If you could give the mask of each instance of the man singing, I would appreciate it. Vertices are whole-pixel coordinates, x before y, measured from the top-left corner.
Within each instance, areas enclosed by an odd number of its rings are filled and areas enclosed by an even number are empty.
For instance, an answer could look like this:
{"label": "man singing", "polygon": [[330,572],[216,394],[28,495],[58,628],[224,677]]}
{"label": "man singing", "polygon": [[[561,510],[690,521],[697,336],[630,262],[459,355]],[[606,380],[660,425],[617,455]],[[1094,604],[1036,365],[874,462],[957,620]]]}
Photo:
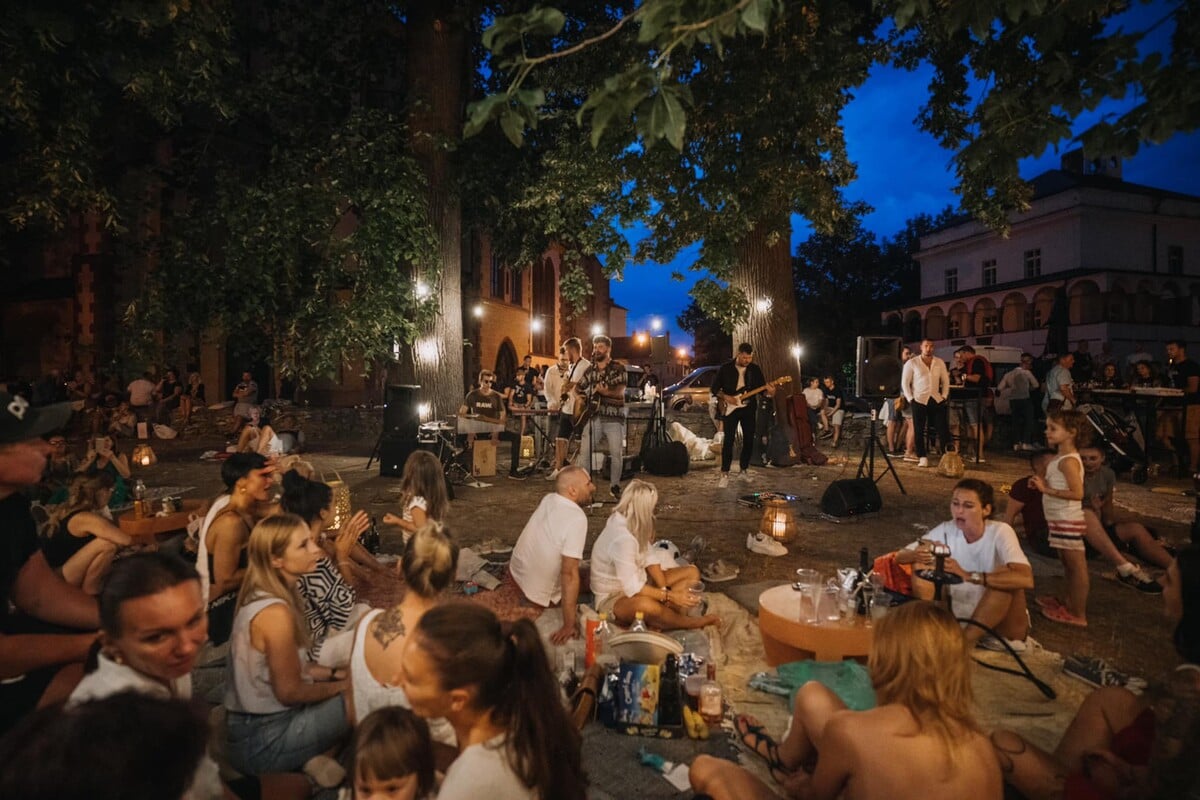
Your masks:
{"label": "man singing", "polygon": [[[740,343],[734,359],[722,365],[713,382],[711,391],[724,405],[725,410],[723,415],[725,436],[722,445],[722,461],[719,488],[727,488],[737,430],[740,424],[742,433],[742,447],[739,460],[741,474],[747,477],[754,442],[757,405],[757,397],[743,406],[740,401],[740,394],[765,386],[766,381],[759,366],[753,363],[753,347],[748,343]],[[774,385],[765,390],[768,395],[774,396]]]}
{"label": "man singing", "polygon": [[566,459],[567,453],[568,441],[573,431],[576,403],[581,402],[577,388],[584,375],[591,366],[591,362],[582,357],[582,343],[577,337],[570,337],[564,344],[568,366],[561,387],[558,430],[555,442],[555,454],[554,469],[546,476],[546,480],[555,480]]}
{"label": "man singing", "polygon": [[592,446],[598,445],[601,438],[606,439],[611,462],[610,467],[610,493],[619,500],[621,493],[620,481],[623,464],[625,424],[624,395],[627,377],[624,367],[611,358],[611,339],[603,334],[593,337],[592,368],[586,371],[579,386],[580,392],[592,398],[599,397],[599,407],[593,419]]}

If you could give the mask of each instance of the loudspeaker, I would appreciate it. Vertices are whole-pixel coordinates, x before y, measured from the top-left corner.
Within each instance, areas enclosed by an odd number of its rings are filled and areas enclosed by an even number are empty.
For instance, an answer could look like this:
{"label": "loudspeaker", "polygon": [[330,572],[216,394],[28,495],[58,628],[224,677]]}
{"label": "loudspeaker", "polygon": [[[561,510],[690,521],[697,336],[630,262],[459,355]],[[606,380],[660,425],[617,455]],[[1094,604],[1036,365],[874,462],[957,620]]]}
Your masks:
{"label": "loudspeaker", "polygon": [[393,477],[401,477],[404,465],[408,458],[414,451],[421,449],[418,441],[414,438],[410,439],[397,436],[385,436],[380,440],[379,451],[379,460],[380,476]]}
{"label": "loudspeaker", "polygon": [[690,463],[689,454],[685,445],[676,441],[671,441],[664,445],[648,447],[643,450],[642,455],[643,467],[647,473],[660,476],[680,476],[686,474]]}
{"label": "loudspeaker", "polygon": [[383,424],[384,433],[415,440],[418,436],[420,417],[417,396],[420,386],[412,385],[387,385],[385,391],[385,402]]}
{"label": "loudspeaker", "polygon": [[826,490],[821,500],[821,509],[824,514],[836,517],[845,517],[879,511],[882,505],[881,497],[874,481],[870,478],[836,480]]}
{"label": "loudspeaker", "polygon": [[902,347],[902,339],[898,337],[861,337],[857,339],[856,377],[858,394],[864,397],[894,397],[899,395],[903,366],[900,356]]}

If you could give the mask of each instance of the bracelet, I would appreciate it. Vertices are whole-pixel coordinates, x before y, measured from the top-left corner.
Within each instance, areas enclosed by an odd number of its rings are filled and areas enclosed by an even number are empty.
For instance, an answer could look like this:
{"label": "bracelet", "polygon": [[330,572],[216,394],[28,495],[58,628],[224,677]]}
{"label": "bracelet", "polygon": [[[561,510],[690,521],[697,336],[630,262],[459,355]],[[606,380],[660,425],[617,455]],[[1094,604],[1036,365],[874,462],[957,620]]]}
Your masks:
{"label": "bracelet", "polygon": [[662,587],[663,594],[662,601],[664,604],[668,601],[669,593],[669,587]]}

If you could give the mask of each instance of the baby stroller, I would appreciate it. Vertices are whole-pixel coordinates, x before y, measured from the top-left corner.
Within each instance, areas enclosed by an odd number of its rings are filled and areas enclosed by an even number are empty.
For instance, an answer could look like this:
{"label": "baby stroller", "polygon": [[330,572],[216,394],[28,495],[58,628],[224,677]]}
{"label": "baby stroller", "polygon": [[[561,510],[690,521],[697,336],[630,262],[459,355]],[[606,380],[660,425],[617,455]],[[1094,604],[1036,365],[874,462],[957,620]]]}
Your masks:
{"label": "baby stroller", "polygon": [[1144,484],[1148,477],[1148,460],[1144,437],[1139,424],[1132,415],[1124,416],[1111,409],[1099,404],[1083,404],[1076,409],[1085,416],[1094,430],[1095,444],[1105,452],[1108,465],[1118,474],[1128,471],[1134,484]]}

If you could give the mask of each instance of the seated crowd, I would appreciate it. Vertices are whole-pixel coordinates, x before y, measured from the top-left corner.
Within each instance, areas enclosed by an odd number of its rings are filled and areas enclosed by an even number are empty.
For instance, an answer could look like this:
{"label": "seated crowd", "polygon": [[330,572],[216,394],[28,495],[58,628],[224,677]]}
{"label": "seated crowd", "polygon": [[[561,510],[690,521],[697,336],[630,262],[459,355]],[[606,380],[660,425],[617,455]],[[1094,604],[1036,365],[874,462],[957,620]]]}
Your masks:
{"label": "seated crowd", "polygon": [[[45,438],[61,426],[69,409],[35,408],[0,394],[0,592],[0,751],[0,797],[94,796],[298,798],[345,783],[357,797],[456,798],[584,798],[586,794],[580,735],[568,716],[539,631],[528,619],[506,624],[481,604],[447,599],[457,573],[459,546],[445,522],[449,507],[438,463],[419,452],[405,466],[398,524],[406,535],[396,570],[407,591],[388,609],[370,609],[356,600],[362,583],[390,571],[357,541],[370,522],[364,511],[347,515],[327,538],[334,517],[334,492],[301,461],[285,472],[260,452],[232,454],[220,467],[226,492],[214,500],[195,538],[195,566],[167,551],[114,555],[130,541],[103,512],[115,483],[107,471],[75,477],[40,542],[25,490],[36,484],[55,449]],[[911,572],[912,599],[878,621],[868,666],[878,706],[850,712],[835,694],[813,681],[798,689],[789,730],[777,740],[750,716],[738,716],[735,727],[744,744],[768,763],[774,787],[725,759],[697,756],[689,773],[698,798],[1000,798],[1005,781],[1027,797],[1181,797],[1196,789],[1195,716],[1200,674],[1200,548],[1173,555],[1137,523],[1116,514],[1102,456],[1073,450],[1075,419],[1052,413],[1047,436],[1061,451],[1053,460],[1037,455],[1030,490],[1080,505],[1082,520],[1043,506],[1049,547],[1075,554],[1092,526],[1118,556],[1127,548],[1166,570],[1160,589],[1182,665],[1156,694],[1138,697],[1114,688],[1090,695],[1054,754],[1042,752],[1011,731],[984,732],[973,716],[969,653],[974,645],[1021,649],[1030,629],[1024,592],[1035,588],[1032,570],[1009,520],[1021,512],[1029,537],[1034,498],[1011,499],[1005,521],[996,518],[993,487],[973,478],[956,483],[949,519],[894,555],[895,565]],[[692,588],[700,574],[654,546],[657,491],[650,482],[629,480],[592,549],[589,585],[596,608],[625,626],[638,615],[656,629],[698,628],[720,624]],[[567,466],[524,525],[513,551],[508,576],[530,606],[561,606],[563,625],[547,637],[556,644],[578,637],[581,569],[594,484],[585,469]],[[192,674],[207,646],[229,642],[221,743],[191,708]],[[934,586],[919,574],[944,547],[944,571],[962,580],[948,588],[950,609],[929,601]],[[94,759],[100,789],[85,788]]]}

